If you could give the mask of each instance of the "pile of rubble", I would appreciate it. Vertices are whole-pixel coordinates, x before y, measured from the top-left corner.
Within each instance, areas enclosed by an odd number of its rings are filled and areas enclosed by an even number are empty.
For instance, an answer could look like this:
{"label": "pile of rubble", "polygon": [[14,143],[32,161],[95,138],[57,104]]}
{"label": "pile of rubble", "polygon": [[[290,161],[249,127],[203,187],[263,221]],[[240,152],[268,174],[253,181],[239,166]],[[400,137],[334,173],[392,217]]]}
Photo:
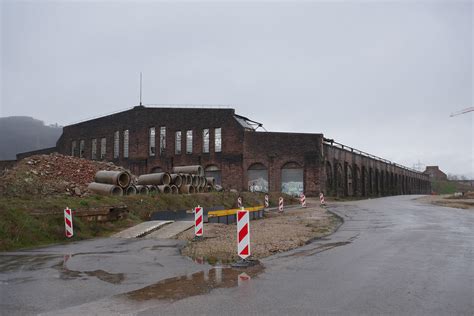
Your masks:
{"label": "pile of rubble", "polygon": [[108,162],[93,161],[54,153],[49,155],[38,155],[29,157],[20,161],[11,169],[6,172],[0,179],[0,195],[13,196],[36,195],[51,195],[62,194],[80,196],[86,193],[88,184],[94,181],[95,174],[100,170],[126,171],[125,169]]}

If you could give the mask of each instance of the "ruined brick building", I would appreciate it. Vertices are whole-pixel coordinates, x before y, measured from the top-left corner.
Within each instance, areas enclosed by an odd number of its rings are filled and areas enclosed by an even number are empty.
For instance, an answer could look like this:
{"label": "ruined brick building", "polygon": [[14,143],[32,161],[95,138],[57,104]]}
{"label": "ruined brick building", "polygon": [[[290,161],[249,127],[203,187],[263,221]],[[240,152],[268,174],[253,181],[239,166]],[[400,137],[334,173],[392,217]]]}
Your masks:
{"label": "ruined brick building", "polygon": [[304,192],[308,195],[316,195],[322,192],[330,195],[349,196],[375,196],[418,193],[428,193],[430,189],[428,176],[383,159],[340,144],[326,138],[322,134],[266,132],[257,130],[261,124],[236,114],[234,109],[222,108],[157,108],[137,106],[129,110],[64,127],[56,147],[34,152],[19,154],[18,159],[36,153],[57,152],[84,158],[110,161],[128,168],[137,175],[151,172],[170,171],[173,166],[201,164],[205,169],[206,175],[216,177],[217,183],[228,189],[266,191],[281,191],[293,194]]}

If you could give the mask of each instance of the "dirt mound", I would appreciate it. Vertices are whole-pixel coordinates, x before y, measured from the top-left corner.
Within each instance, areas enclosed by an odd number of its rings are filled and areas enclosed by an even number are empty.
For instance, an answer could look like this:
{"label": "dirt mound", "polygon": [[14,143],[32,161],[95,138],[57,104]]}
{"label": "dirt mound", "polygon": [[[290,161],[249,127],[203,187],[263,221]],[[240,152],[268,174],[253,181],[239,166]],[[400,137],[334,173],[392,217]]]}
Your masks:
{"label": "dirt mound", "polygon": [[88,184],[94,181],[94,177],[97,171],[102,170],[126,170],[109,162],[93,161],[54,153],[49,155],[37,155],[26,158],[18,162],[15,167],[8,171],[0,179],[0,195],[11,196],[36,195],[54,195],[61,194],[81,196],[86,192]]}

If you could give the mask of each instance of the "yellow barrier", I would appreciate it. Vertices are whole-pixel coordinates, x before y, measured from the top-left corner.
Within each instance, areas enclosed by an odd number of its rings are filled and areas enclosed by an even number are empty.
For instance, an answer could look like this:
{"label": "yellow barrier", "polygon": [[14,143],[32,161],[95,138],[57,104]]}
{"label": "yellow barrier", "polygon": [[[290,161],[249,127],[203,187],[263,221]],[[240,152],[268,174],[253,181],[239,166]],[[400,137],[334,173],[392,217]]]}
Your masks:
{"label": "yellow barrier", "polygon": [[[212,211],[208,212],[208,217],[217,217],[222,216],[235,215],[239,209],[238,208],[236,209],[230,209],[224,210]],[[256,212],[264,209],[264,205],[260,206],[245,208],[244,209],[250,212]]]}

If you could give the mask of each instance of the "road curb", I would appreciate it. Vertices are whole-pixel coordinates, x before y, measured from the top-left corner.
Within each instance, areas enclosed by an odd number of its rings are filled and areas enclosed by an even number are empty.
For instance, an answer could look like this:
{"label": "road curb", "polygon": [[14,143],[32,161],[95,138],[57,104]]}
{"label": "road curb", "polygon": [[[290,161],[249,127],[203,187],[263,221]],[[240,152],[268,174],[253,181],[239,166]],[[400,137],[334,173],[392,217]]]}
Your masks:
{"label": "road curb", "polygon": [[334,211],[332,211],[327,208],[325,208],[327,212],[328,212],[333,215],[340,220],[340,223],[335,227],[334,231],[322,236],[316,237],[310,239],[305,243],[306,245],[322,239],[332,235],[336,233],[339,229],[345,222],[344,218],[339,214]]}

